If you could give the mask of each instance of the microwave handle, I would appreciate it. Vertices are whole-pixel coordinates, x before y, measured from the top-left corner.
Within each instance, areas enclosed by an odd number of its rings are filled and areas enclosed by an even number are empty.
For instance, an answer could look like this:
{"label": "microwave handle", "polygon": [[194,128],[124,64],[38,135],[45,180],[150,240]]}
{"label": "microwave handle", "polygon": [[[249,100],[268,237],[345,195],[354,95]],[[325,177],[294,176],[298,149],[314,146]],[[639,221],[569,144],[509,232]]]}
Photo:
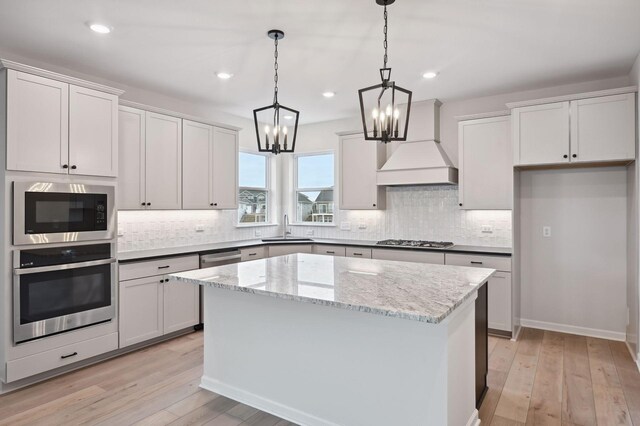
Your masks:
{"label": "microwave handle", "polygon": [[114,258],[108,258],[110,259],[105,259],[90,261],[75,263],[49,266],[29,268],[18,268],[14,269],[14,275],[22,275],[46,272],[66,270],[109,264],[115,263],[118,260]]}

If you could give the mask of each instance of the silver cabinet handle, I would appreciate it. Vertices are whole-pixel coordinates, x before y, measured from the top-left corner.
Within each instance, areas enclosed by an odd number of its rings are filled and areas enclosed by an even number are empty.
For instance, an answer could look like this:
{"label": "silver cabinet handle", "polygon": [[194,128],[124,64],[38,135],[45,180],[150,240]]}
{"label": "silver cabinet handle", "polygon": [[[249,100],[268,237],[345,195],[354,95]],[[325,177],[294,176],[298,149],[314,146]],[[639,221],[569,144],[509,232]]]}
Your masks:
{"label": "silver cabinet handle", "polygon": [[118,260],[114,258],[106,259],[83,262],[67,264],[48,266],[30,268],[14,269],[14,275],[22,275],[46,272],[65,270],[82,268],[87,267],[96,266],[114,263]]}

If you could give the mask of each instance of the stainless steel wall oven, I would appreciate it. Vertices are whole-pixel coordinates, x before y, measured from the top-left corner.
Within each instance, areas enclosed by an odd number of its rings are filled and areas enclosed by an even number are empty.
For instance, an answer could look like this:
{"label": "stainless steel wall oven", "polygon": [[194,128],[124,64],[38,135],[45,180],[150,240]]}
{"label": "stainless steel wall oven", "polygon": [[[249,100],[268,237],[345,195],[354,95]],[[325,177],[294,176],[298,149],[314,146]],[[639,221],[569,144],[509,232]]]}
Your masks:
{"label": "stainless steel wall oven", "polygon": [[13,297],[13,326],[14,343],[19,343],[67,331],[86,326],[113,320],[116,313],[116,264],[114,243],[97,244],[20,250],[14,250]]}

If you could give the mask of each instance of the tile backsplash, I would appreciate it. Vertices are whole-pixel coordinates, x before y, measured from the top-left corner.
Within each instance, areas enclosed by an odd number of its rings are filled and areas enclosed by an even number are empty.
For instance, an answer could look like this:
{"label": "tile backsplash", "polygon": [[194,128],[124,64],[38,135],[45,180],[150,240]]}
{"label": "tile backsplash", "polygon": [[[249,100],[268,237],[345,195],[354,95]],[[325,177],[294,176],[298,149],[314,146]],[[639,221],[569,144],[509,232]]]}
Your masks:
{"label": "tile backsplash", "polygon": [[[291,230],[294,236],[312,236],[318,238],[328,238],[378,240],[390,238],[452,241],[459,244],[506,247],[511,247],[511,211],[461,211],[458,206],[458,186],[438,186],[388,187],[387,192],[387,209],[382,211],[355,211],[339,210],[336,215],[336,226],[292,226]],[[118,216],[118,251],[128,251],[171,247],[256,238],[255,231],[259,230],[263,237],[280,235],[280,226],[252,227],[236,227],[237,212],[233,210],[222,211],[119,211]],[[349,230],[340,229],[344,226],[349,226]]]}

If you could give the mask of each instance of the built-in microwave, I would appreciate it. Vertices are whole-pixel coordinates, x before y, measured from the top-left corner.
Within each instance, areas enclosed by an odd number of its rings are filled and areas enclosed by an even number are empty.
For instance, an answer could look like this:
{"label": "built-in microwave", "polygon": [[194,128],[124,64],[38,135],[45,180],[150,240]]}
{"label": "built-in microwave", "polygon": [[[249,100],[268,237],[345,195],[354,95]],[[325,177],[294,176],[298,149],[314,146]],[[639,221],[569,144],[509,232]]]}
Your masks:
{"label": "built-in microwave", "polygon": [[15,245],[100,240],[114,238],[115,219],[114,186],[91,185],[75,183],[23,182],[13,182],[14,214],[13,241]]}

